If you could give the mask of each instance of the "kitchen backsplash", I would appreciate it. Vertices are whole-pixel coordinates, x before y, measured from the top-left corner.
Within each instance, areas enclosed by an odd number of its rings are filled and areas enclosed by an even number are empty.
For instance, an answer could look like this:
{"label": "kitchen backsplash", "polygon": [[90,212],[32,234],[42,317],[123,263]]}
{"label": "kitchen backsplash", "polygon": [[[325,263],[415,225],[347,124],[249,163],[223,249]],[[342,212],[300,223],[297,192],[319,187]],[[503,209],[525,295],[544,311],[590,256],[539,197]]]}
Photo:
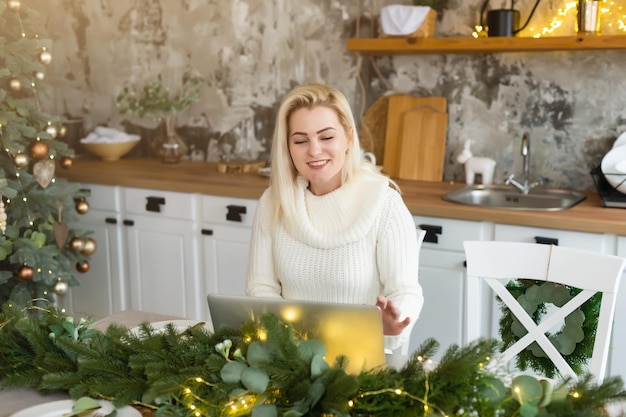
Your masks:
{"label": "kitchen backsplash", "polygon": [[[283,95],[295,85],[306,82],[326,82],[343,90],[351,101],[357,118],[381,96],[393,93],[446,97],[448,104],[448,124],[444,180],[464,180],[463,167],[455,161],[466,140],[472,140],[473,155],[490,157],[497,161],[494,182],[502,182],[509,175],[522,173],[521,140],[524,131],[531,136],[531,177],[546,179],[551,186],[592,190],[590,167],[599,163],[618,135],[626,129],[626,78],[622,77],[626,61],[625,51],[536,52],[495,54],[421,55],[361,59],[346,49],[346,38],[376,36],[379,8],[392,1],[286,0],[101,0],[97,1],[31,0],[28,4],[39,11],[43,22],[42,33],[53,40],[53,59],[46,79],[53,88],[42,100],[45,110],[84,118],[86,131],[102,124],[142,133],[146,143],[155,121],[120,114],[114,101],[125,82],[144,83],[160,74],[173,86],[190,70],[205,78],[201,100],[179,115],[179,130],[194,152],[194,158],[216,160],[224,156],[267,159],[276,110]],[[436,36],[471,36],[483,0],[451,0],[437,22]],[[549,0],[540,4],[528,28],[518,35],[531,36],[531,30],[549,26],[569,2],[565,0]],[[567,37],[574,33],[575,11],[569,11],[552,34]],[[527,1],[516,4],[524,21],[535,2]],[[611,15],[603,21],[603,34],[620,34],[616,26],[610,27]],[[148,154],[147,144],[134,152]],[[505,6],[494,0],[491,8]],[[378,10],[369,10],[373,3]]]}

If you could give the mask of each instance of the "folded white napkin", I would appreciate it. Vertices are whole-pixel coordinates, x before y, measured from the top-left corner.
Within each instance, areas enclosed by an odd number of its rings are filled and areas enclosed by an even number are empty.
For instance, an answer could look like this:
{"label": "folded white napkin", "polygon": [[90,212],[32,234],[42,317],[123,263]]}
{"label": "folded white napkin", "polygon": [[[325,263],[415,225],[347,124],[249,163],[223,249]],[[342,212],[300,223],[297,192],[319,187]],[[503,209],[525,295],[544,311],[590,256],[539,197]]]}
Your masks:
{"label": "folded white napkin", "polygon": [[384,34],[395,36],[412,34],[422,25],[431,7],[423,6],[391,5],[381,7],[381,27]]}

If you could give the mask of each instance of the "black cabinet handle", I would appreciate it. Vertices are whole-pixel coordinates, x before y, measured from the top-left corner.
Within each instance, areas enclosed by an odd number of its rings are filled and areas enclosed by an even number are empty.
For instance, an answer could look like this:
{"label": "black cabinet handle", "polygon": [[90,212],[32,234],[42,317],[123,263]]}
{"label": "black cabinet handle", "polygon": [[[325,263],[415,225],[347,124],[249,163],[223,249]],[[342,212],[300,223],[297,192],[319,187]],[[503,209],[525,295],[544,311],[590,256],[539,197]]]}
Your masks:
{"label": "black cabinet handle", "polygon": [[209,229],[202,229],[201,232],[202,235],[212,236],[213,234],[213,230]]}
{"label": "black cabinet handle", "polygon": [[534,238],[536,242],[536,243],[541,244],[555,245],[556,247],[558,244],[558,238],[554,238],[538,236],[535,236]]}
{"label": "black cabinet handle", "polygon": [[226,215],[226,220],[230,221],[241,222],[243,221],[242,214],[246,214],[247,210],[246,206],[232,205],[228,205],[227,207],[228,211]]}
{"label": "black cabinet handle", "polygon": [[112,218],[109,217],[105,218],[105,223],[110,224],[117,224],[117,220],[116,218]]}
{"label": "black cabinet handle", "polygon": [[146,197],[147,202],[146,205],[146,211],[156,212],[160,212],[161,210],[161,205],[165,205],[166,202],[164,197],[160,197],[159,197],[150,196]]}
{"label": "black cabinet handle", "polygon": [[134,221],[132,220],[124,220],[123,223],[126,226],[134,226]]}
{"label": "black cabinet handle", "polygon": [[442,226],[422,224],[421,223],[418,227],[421,229],[426,231],[426,236],[425,234],[424,240],[425,242],[434,243],[438,243],[438,235],[442,234]]}

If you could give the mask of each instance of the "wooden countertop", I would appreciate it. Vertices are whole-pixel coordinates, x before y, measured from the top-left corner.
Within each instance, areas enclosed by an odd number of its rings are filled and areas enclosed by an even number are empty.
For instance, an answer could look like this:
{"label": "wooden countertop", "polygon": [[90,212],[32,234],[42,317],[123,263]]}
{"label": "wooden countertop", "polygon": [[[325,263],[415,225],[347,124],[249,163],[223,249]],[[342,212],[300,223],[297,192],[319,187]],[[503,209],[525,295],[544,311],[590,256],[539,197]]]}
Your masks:
{"label": "wooden countertop", "polygon": [[[259,198],[269,183],[268,178],[255,174],[229,174],[217,172],[216,164],[200,162],[181,162],[177,164],[165,164],[154,158],[136,159],[123,159],[113,162],[105,162],[87,157],[74,158],[72,167],[68,169],[57,168],[57,176],[76,182],[123,186],[246,198]],[[570,209],[552,212],[540,211],[520,211],[497,209],[451,203],[441,199],[446,193],[464,187],[464,183],[410,181],[397,180],[403,192],[403,197],[410,211],[415,215],[490,222],[578,231],[626,235],[626,209],[604,208],[596,192],[586,192],[587,199]]]}

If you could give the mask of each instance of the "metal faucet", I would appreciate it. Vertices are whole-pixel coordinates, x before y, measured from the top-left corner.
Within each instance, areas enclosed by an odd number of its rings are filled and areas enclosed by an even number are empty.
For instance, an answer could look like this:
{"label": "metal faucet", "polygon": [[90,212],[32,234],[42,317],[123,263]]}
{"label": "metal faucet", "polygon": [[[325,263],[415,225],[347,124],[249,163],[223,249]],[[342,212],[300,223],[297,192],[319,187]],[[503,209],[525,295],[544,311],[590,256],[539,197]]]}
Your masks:
{"label": "metal faucet", "polygon": [[538,181],[531,183],[529,182],[530,172],[530,143],[528,133],[524,133],[523,137],[522,137],[521,154],[523,157],[523,170],[522,174],[523,178],[521,183],[515,180],[514,179],[514,174],[509,175],[509,177],[505,180],[505,184],[512,185],[524,194],[528,194],[531,189],[535,187],[543,184],[543,180],[541,179]]}

